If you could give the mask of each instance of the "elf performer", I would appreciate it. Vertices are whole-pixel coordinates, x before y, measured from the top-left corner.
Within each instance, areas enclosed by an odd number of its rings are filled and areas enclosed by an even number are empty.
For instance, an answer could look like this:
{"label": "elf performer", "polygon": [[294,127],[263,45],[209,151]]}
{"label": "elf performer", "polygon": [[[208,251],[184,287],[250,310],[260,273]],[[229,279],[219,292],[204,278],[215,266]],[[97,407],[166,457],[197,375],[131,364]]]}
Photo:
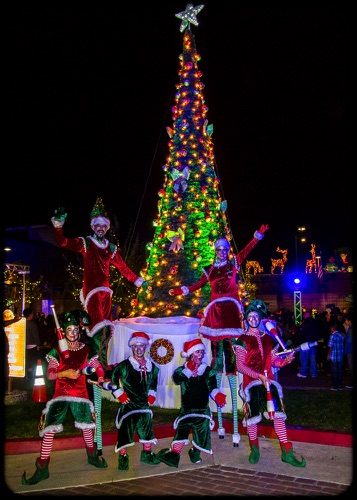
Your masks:
{"label": "elf performer", "polygon": [[267,311],[266,303],[259,300],[252,300],[246,309],[245,315],[248,326],[247,330],[240,336],[234,348],[236,355],[236,369],[243,374],[243,379],[239,389],[239,394],[243,401],[243,426],[247,428],[250,446],[249,463],[258,463],[260,456],[258,437],[258,423],[262,420],[262,416],[273,421],[274,429],[280,443],[282,461],[297,467],[306,467],[306,462],[302,456],[300,461],[294,454],[291,442],[288,442],[286,425],[285,424],[286,416],[284,404],[282,387],[274,378],[272,367],[280,368],[292,362],[294,358],[294,353],[289,354],[284,357],[280,357],[277,350],[274,346],[276,342],[275,332],[267,333],[259,329],[260,321],[265,318]]}
{"label": "elf performer", "polygon": [[98,456],[97,448],[94,442],[93,432],[96,428],[93,403],[90,401],[87,389],[85,370],[89,367],[95,370],[99,382],[103,382],[105,373],[96,356],[89,357],[89,347],[80,341],[80,335],[83,327],[89,326],[90,318],[86,311],[76,310],[64,313],[63,330],[68,346],[66,350],[67,358],[59,347],[54,347],[47,353],[46,358],[48,365],[46,375],[48,379],[55,381],[54,394],[43,409],[39,425],[39,436],[42,437],[40,456],[36,460],[36,470],[32,477],[26,479],[26,471],[22,477],[22,485],[33,485],[49,477],[49,462],[55,434],[63,431],[63,423],[69,409],[74,417],[74,426],[81,430],[86,447],[88,463],[98,468],[107,468],[107,463],[103,458]]}
{"label": "elf performer", "polygon": [[[112,290],[110,286],[110,266],[114,265],[125,278],[139,287],[144,284],[144,279],[135,274],[127,265],[119,254],[117,246],[107,240],[105,236],[110,227],[110,222],[101,198],[98,197],[90,215],[91,219],[92,236],[70,238],[64,237],[63,228],[67,214],[62,206],[55,211],[55,215],[51,219],[54,229],[56,243],[61,247],[82,254],[84,267],[83,286],[81,293],[81,300],[85,310],[89,313],[92,321],[91,327],[87,329],[87,334],[90,339],[91,355],[97,355],[100,362],[107,371],[108,368],[108,345],[115,328],[112,318]],[[102,451],[101,413],[102,403],[102,389],[98,386],[93,386],[94,400],[98,427],[96,438],[99,455]]]}
{"label": "elf performer", "polygon": [[133,332],[128,344],[132,351],[130,356],[116,365],[113,369],[112,376],[112,383],[119,388],[113,391],[113,395],[120,403],[115,422],[118,432],[118,436],[114,451],[118,454],[118,470],[129,470],[129,457],[127,451],[128,447],[134,446],[134,435],[136,431],[143,447],[139,461],[152,465],[161,463],[152,450],[152,444],[156,444],[157,440],[154,435],[153,422],[152,424],[153,413],[150,407],[155,403],[157,390],[159,369],[145,353],[150,343],[150,337],[144,332]]}
{"label": "elf performer", "polygon": [[[233,347],[237,338],[245,331],[244,318],[244,308],[238,293],[238,275],[242,264],[258,242],[264,237],[264,233],[269,229],[268,225],[261,225],[259,231],[255,231],[254,236],[247,246],[236,255],[230,253],[231,246],[227,238],[219,238],[215,243],[215,256],[213,264],[203,269],[203,273],[198,282],[189,286],[182,286],[169,290],[170,295],[186,295],[194,292],[208,283],[211,285],[211,293],[210,302],[205,309],[203,318],[197,333],[202,337],[210,340],[212,357],[211,366],[216,372],[218,388],[221,386],[223,374],[225,372],[229,382],[232,402],[233,424],[233,433],[232,438],[233,446],[238,447],[240,439],[238,427],[237,379],[235,357]],[[218,407],[217,411],[218,423],[218,434],[220,439],[225,438],[225,430],[223,426],[222,410]]]}
{"label": "elf performer", "polygon": [[205,347],[200,338],[185,342],[180,356],[189,360],[175,370],[172,377],[175,384],[180,385],[181,395],[181,406],[179,414],[174,423],[175,434],[170,448],[164,448],[157,453],[157,458],[170,467],[178,467],[183,446],[190,444],[189,436],[192,431],[192,447],[188,450],[191,463],[198,463],[202,461],[200,454],[201,451],[208,454],[212,454],[211,443],[211,431],[215,424],[209,406],[209,398],[213,399],[219,408],[226,404],[226,395],[217,389],[217,380],[215,371],[204,362]]}

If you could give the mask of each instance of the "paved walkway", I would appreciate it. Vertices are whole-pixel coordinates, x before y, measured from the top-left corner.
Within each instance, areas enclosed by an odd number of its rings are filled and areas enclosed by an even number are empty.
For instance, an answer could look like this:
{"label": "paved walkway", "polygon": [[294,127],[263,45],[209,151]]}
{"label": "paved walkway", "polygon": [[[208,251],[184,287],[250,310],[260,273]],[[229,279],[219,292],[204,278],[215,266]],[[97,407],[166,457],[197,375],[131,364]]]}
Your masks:
{"label": "paved walkway", "polygon": [[[84,444],[67,450],[53,450],[51,454],[50,477],[34,486],[21,484],[21,476],[25,470],[28,478],[35,472],[35,463],[38,453],[9,454],[4,456],[4,472],[5,488],[9,494],[28,496],[177,496],[299,496],[334,496],[353,491],[353,451],[351,440],[339,447],[340,439],[332,445],[328,444],[316,433],[312,434],[309,442],[288,431],[296,454],[304,456],[307,463],[306,468],[297,468],[281,462],[279,444],[271,432],[259,438],[261,454],[258,464],[248,463],[249,447],[248,436],[242,435],[239,447],[233,447],[230,433],[223,439],[219,439],[216,432],[212,432],[212,455],[202,454],[202,463],[193,465],[188,458],[188,446],[184,448],[178,469],[169,467],[163,464],[152,466],[140,462],[141,443],[129,448],[130,466],[129,471],[119,471],[117,467],[118,455],[114,453],[114,444],[103,447],[103,455],[108,463],[108,469],[98,469],[88,464]],[[330,376],[324,372],[316,379],[309,378],[303,379],[296,377],[296,367],[286,368],[279,373],[279,380],[285,388],[328,390],[330,386]],[[154,451],[169,446],[172,438],[168,435],[159,439]]]}
{"label": "paved walkway", "polygon": [[[108,463],[108,469],[98,469],[88,464],[84,447],[61,451],[53,451],[51,455],[50,477],[36,485],[21,485],[21,476],[25,470],[28,478],[35,472],[35,460],[39,453],[11,455],[5,455],[5,482],[10,492],[23,495],[110,496],[148,495],[157,496],[216,496],[229,495],[244,496],[248,495],[261,496],[298,495],[337,495],[348,491],[353,479],[353,452],[351,447],[305,443],[294,441],[293,446],[296,453],[305,457],[307,464],[306,468],[296,468],[281,461],[279,442],[274,438],[260,438],[261,457],[257,465],[248,463],[249,447],[248,436],[242,436],[239,447],[233,447],[231,435],[227,434],[225,439],[219,439],[217,433],[212,432],[212,455],[202,454],[202,463],[193,465],[188,458],[188,445],[183,450],[178,470],[162,464],[152,466],[140,462],[141,444],[137,443],[128,450],[130,465],[128,472],[117,470],[118,455],[114,453],[114,446],[103,446],[103,455]],[[171,438],[161,438],[153,451],[169,446]]]}

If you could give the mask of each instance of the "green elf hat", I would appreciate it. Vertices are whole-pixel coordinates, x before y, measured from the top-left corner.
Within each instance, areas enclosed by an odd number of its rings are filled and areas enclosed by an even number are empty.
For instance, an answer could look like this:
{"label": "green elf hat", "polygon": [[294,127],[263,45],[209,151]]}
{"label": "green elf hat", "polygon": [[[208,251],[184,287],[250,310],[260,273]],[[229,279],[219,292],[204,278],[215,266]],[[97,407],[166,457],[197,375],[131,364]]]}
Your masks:
{"label": "green elf hat", "polygon": [[267,307],[264,301],[258,300],[252,300],[249,304],[245,310],[245,317],[246,319],[249,313],[250,312],[254,311],[258,313],[261,319],[265,318],[267,315]]}
{"label": "green elf hat", "polygon": [[99,224],[106,225],[109,230],[110,225],[110,221],[108,217],[107,213],[105,209],[101,198],[99,196],[97,199],[90,215],[91,219],[91,226],[93,229],[94,225]]}
{"label": "green elf hat", "polygon": [[81,327],[87,327],[91,324],[91,320],[89,315],[86,311],[82,310],[73,310],[68,312],[64,313],[64,319],[62,325],[62,326],[65,331],[68,326],[73,325]]}

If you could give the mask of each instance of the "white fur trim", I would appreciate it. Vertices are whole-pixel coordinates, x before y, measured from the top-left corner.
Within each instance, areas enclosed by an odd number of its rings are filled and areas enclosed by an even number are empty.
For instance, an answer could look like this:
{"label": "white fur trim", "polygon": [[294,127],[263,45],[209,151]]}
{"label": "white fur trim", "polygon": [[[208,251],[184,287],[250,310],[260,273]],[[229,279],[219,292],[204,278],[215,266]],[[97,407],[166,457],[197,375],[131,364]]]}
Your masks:
{"label": "white fur trim", "polygon": [[185,357],[189,357],[192,354],[198,350],[204,350],[205,352],[205,346],[202,342],[201,344],[197,344],[192,347],[189,349],[188,350]]}
{"label": "white fur trim", "polygon": [[260,233],[258,230],[254,232],[254,238],[256,238],[258,240],[262,240],[264,236],[264,234]]}
{"label": "white fur trim", "polygon": [[88,307],[88,303],[90,299],[95,293],[102,292],[108,292],[112,297],[113,291],[108,287],[101,286],[103,287],[98,287],[93,289],[89,292],[85,298],[84,307],[87,311]]}
{"label": "white fur trim", "polygon": [[239,444],[241,437],[239,433],[237,434],[232,434],[232,442],[236,444]]}
{"label": "white fur trim", "polygon": [[189,413],[181,417],[177,417],[174,422],[173,427],[175,429],[177,429],[178,425],[182,420],[193,417],[205,418],[209,420],[210,422],[210,429],[213,430],[215,423],[212,417],[212,415],[208,415],[200,413]]}
{"label": "white fur trim", "polygon": [[216,250],[218,246],[221,246],[227,249],[228,250],[230,249],[230,245],[229,241],[225,238],[221,238],[217,240],[214,245],[214,247]]}
{"label": "white fur trim", "polygon": [[101,216],[97,217],[96,217],[91,220],[91,225],[92,229],[96,224],[105,225],[109,230],[110,224],[110,222],[108,218]]}
{"label": "white fur trim", "polygon": [[111,335],[114,333],[115,329],[115,325],[109,320],[104,320],[97,323],[90,331],[87,327],[86,331],[87,335],[91,338],[100,330],[106,326],[109,326],[111,330]]}

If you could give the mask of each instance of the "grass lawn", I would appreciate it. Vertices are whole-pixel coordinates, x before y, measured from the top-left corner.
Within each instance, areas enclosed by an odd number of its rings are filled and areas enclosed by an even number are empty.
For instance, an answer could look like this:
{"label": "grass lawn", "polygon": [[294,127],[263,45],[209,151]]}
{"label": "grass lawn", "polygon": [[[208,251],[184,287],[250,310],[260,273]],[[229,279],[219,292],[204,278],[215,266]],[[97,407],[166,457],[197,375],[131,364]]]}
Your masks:
{"label": "grass lawn", "polygon": [[[284,389],[284,400],[287,416],[286,425],[292,427],[298,427],[326,431],[332,431],[352,434],[352,391],[340,391],[332,392],[328,390],[292,390]],[[4,434],[4,439],[19,439],[38,438],[38,425],[45,403],[33,402],[29,393],[26,401],[4,405],[4,415],[5,419]],[[118,402],[103,398],[102,411],[102,431],[108,431],[115,430],[115,418],[118,406]],[[178,413],[178,409],[166,409],[153,406],[153,425],[168,424],[172,425]],[[72,415],[68,411],[64,424],[64,430],[61,434],[62,437],[82,435],[80,430],[74,428]],[[225,413],[224,418],[231,419],[233,414]],[[239,420],[242,416],[240,410]]]}

